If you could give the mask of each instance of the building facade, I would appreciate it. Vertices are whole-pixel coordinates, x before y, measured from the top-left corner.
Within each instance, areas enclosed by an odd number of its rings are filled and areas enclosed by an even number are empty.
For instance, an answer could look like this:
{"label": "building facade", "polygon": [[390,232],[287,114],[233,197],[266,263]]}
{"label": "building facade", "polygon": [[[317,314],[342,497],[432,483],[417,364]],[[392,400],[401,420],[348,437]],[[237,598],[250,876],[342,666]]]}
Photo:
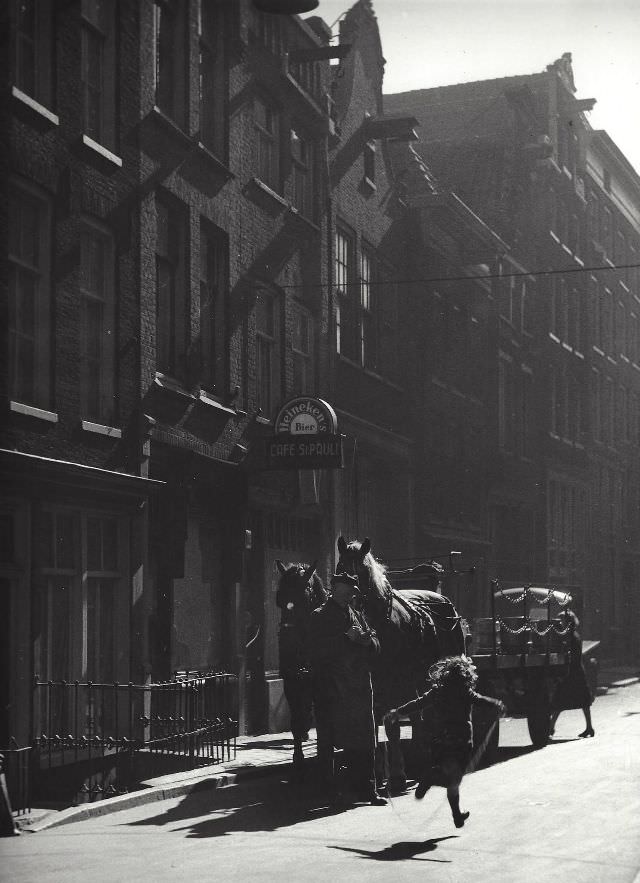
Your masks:
{"label": "building facade", "polygon": [[[632,657],[638,616],[634,588],[637,503],[633,492],[638,451],[633,428],[639,378],[636,365],[638,211],[640,178],[606,133],[593,131],[586,116],[596,100],[577,98],[569,53],[538,73],[385,96],[388,111],[414,114],[422,122],[419,150],[439,178],[449,184],[505,242],[506,249],[497,249],[488,299],[494,316],[489,376],[496,412],[494,444],[488,460],[493,479],[486,500],[489,571],[508,580],[539,579],[572,589],[589,635],[602,641],[605,655]],[[456,485],[455,468],[443,479],[450,489]]]}

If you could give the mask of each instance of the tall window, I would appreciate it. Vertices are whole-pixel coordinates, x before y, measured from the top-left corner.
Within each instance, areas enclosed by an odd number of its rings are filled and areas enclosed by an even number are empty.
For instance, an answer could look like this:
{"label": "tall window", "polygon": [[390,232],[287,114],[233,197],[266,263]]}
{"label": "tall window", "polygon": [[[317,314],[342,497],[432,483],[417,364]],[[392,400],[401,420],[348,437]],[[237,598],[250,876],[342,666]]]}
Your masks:
{"label": "tall window", "polygon": [[15,85],[23,92],[43,105],[51,107],[53,96],[53,29],[52,0],[14,0],[15,18],[14,64],[15,68]]}
{"label": "tall window", "polygon": [[114,13],[115,5],[107,0],[82,0],[82,69],[83,111],[84,132],[96,141],[113,147],[115,139],[115,42]]}
{"label": "tall window", "polygon": [[361,343],[360,360],[362,365],[373,370],[377,369],[377,352],[378,348],[375,305],[374,268],[374,259],[370,252],[363,249],[360,255],[360,273]]}
{"label": "tall window", "polygon": [[355,361],[360,361],[360,344],[358,323],[357,294],[355,283],[355,253],[353,239],[347,234],[340,230],[336,230],[335,239],[335,276],[337,296],[337,351],[343,355]]}
{"label": "tall window", "polygon": [[207,0],[198,0],[199,61],[200,133],[200,139],[205,146],[221,159],[225,159],[226,145],[225,95],[226,91],[224,40],[224,15],[225,5]]}
{"label": "tall window", "polygon": [[257,295],[255,311],[256,331],[256,390],[257,406],[261,409],[264,416],[271,418],[279,400],[280,394],[280,320],[278,308],[279,304],[275,295],[262,289]]}
{"label": "tall window", "polygon": [[44,408],[50,407],[51,292],[50,287],[51,255],[50,204],[39,192],[15,185],[10,189],[9,214],[11,221],[9,228],[9,359],[10,393],[13,400]]}
{"label": "tall window", "polygon": [[613,252],[613,223],[611,210],[607,206],[603,206],[601,214],[601,243],[604,247],[607,255],[612,258]]}
{"label": "tall window", "polygon": [[114,423],[114,365],[115,331],[114,260],[112,237],[105,231],[87,225],[81,236],[81,263],[80,288],[82,300],[81,383],[82,414],[87,420],[109,424]]}
{"label": "tall window", "polygon": [[313,147],[311,142],[301,134],[299,130],[290,129],[290,137],[292,168],[292,201],[295,208],[305,217],[311,219],[313,218],[313,197],[314,193],[313,180]]}
{"label": "tall window", "polygon": [[186,124],[186,57],[187,34],[186,20],[189,6],[177,0],[155,0],[154,8],[155,89],[157,106],[180,126],[184,128]]}
{"label": "tall window", "polygon": [[156,253],[156,365],[158,371],[174,376],[179,376],[183,369],[185,342],[185,315],[186,307],[185,252],[186,248],[185,233],[186,226],[183,214],[173,203],[166,202],[161,197],[156,200],[157,224]]}
{"label": "tall window", "polygon": [[292,394],[308,394],[313,391],[313,363],[312,359],[313,347],[313,327],[311,318],[307,311],[296,304],[293,309],[293,320],[291,342],[293,357],[293,379]]}
{"label": "tall window", "polygon": [[514,452],[514,447],[517,416],[515,410],[515,406],[513,383],[513,366],[510,359],[501,355],[498,367],[499,372],[498,379],[498,422],[499,444],[505,451]]}
{"label": "tall window", "polygon": [[202,382],[206,389],[213,391],[221,391],[224,386],[224,325],[225,293],[227,289],[228,269],[228,241],[226,234],[209,224],[203,223],[201,227],[200,250],[200,306],[201,366]]}
{"label": "tall window", "polygon": [[254,104],[254,119],[256,134],[256,144],[257,154],[256,163],[257,177],[275,191],[280,191],[279,124],[278,114],[275,109],[260,98],[256,98]]}
{"label": "tall window", "polygon": [[[123,579],[126,568],[127,533],[126,522],[111,514],[61,508],[45,508],[38,513],[36,524],[36,551],[39,629],[35,642],[37,670],[41,680],[91,680],[98,683],[112,683],[127,679],[129,650],[128,621],[129,605]],[[66,707],[64,698],[56,707],[41,707],[40,712],[50,712],[54,732],[62,732],[74,710]],[[99,704],[80,710],[97,733],[107,724]]]}
{"label": "tall window", "polygon": [[531,457],[535,447],[532,436],[534,427],[533,414],[533,376],[530,370],[523,366],[521,379],[522,383],[522,392],[520,404],[520,431],[521,441],[520,446],[522,456],[526,458]]}

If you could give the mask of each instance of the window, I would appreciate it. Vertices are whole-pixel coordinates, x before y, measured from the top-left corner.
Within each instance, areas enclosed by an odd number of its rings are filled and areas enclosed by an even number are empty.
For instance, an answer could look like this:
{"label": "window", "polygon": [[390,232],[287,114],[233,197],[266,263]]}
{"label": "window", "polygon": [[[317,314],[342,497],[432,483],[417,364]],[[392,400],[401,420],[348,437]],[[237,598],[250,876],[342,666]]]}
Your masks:
{"label": "window", "polygon": [[103,0],[82,0],[82,68],[83,118],[84,132],[97,142],[114,147],[115,139],[115,61],[114,4]]}
{"label": "window", "polygon": [[[500,315],[510,323],[514,321],[514,297],[517,279],[512,274],[501,280],[500,287],[500,292],[499,307]],[[508,266],[505,268],[507,273],[514,273],[514,268]]]}
{"label": "window", "polygon": [[187,306],[186,301],[186,281],[185,277],[186,227],[184,215],[174,204],[159,197],[156,201],[157,228],[156,241],[156,366],[158,371],[178,377],[184,369],[185,341],[186,335],[185,326]]}
{"label": "window", "polygon": [[313,146],[310,141],[301,135],[298,130],[290,129],[290,137],[292,168],[292,202],[294,206],[304,217],[312,219],[314,214],[313,207],[314,184],[313,179]]}
{"label": "window", "polygon": [[155,88],[156,94],[156,106],[182,128],[186,127],[186,49],[187,39],[186,20],[188,5],[177,0],[155,0],[154,7]]}
{"label": "window", "polygon": [[513,382],[513,366],[510,359],[502,355],[499,360],[498,393],[498,428],[499,444],[502,449],[509,452],[513,452],[515,447],[516,418]]}
{"label": "window", "polygon": [[364,177],[367,184],[375,186],[376,176],[376,148],[374,142],[367,142],[364,146],[363,154],[364,172]]}
{"label": "window", "polygon": [[[128,542],[126,521],[112,514],[60,508],[45,508],[36,513],[36,549],[38,614],[41,626],[35,644],[37,670],[42,680],[93,681],[97,683],[109,683],[126,680],[128,676],[129,637],[128,632],[129,603],[123,577],[127,570],[126,553]],[[54,706],[51,702],[52,725],[61,727],[54,732],[66,732],[66,715],[72,713],[63,700]],[[100,707],[83,709],[98,731],[108,724]]]}
{"label": "window", "polygon": [[256,134],[256,144],[257,154],[256,163],[257,177],[276,192],[280,190],[279,125],[278,115],[276,110],[260,98],[256,98],[254,104],[254,119]]}
{"label": "window", "polygon": [[293,309],[293,317],[291,344],[293,355],[293,382],[291,391],[293,395],[313,392],[314,387],[313,380],[313,363],[312,359],[313,345],[313,327],[311,317],[301,306],[295,305]]}
{"label": "window", "polygon": [[607,255],[611,256],[613,251],[612,247],[613,243],[613,228],[612,215],[610,210],[607,206],[603,206],[601,214],[601,234],[600,239],[601,243],[605,249]]}
{"label": "window", "polygon": [[532,437],[534,424],[533,417],[533,377],[530,369],[523,366],[521,379],[522,381],[522,393],[520,405],[520,417],[521,453],[524,458],[528,458],[532,456],[534,446]]}
{"label": "window", "polygon": [[591,413],[592,435],[594,441],[602,442],[602,404],[601,381],[600,373],[596,369],[592,369],[591,382],[591,401],[592,409]]}
{"label": "window", "polygon": [[279,402],[281,389],[280,372],[280,320],[278,308],[279,304],[275,294],[261,289],[256,298],[255,314],[256,330],[256,403],[266,417],[271,418]]}
{"label": "window", "polygon": [[14,0],[16,30],[14,46],[15,84],[23,92],[47,107],[52,107],[54,78],[53,73],[53,29],[52,0]]}
{"label": "window", "polygon": [[376,280],[374,278],[374,260],[371,254],[363,249],[360,256],[360,297],[361,319],[361,343],[360,358],[361,364],[372,370],[376,370],[378,366],[377,311],[375,310],[376,292],[373,284]]}
{"label": "window", "polygon": [[205,0],[199,0],[198,8],[199,58],[200,139],[203,144],[218,157],[224,160],[226,156],[226,137],[225,99],[226,91],[225,56],[225,5]]}
{"label": "window", "polygon": [[9,229],[9,358],[10,396],[14,400],[42,408],[49,408],[51,395],[51,292],[50,287],[51,265],[51,208],[49,202],[39,191],[16,184],[10,188],[9,205],[9,216],[12,220]]}
{"label": "window", "polygon": [[532,285],[526,280],[521,280],[521,331],[526,334],[531,334],[533,330],[533,294]]}
{"label": "window", "polygon": [[357,295],[354,283],[355,269],[355,259],[353,239],[346,233],[338,229],[335,235],[335,275],[337,295],[337,351],[343,355],[355,361],[359,361],[360,353],[360,344],[358,324]]}
{"label": "window", "polygon": [[201,380],[207,390],[222,392],[225,388],[224,380],[225,374],[224,331],[225,296],[228,282],[228,240],[226,234],[209,223],[203,222],[201,227],[200,250],[200,340]]}
{"label": "window", "polygon": [[81,338],[81,400],[83,417],[90,421],[111,425],[115,422],[114,403],[115,307],[114,282],[114,259],[113,240],[109,233],[88,224],[81,233],[81,259],[80,280],[82,333]]}

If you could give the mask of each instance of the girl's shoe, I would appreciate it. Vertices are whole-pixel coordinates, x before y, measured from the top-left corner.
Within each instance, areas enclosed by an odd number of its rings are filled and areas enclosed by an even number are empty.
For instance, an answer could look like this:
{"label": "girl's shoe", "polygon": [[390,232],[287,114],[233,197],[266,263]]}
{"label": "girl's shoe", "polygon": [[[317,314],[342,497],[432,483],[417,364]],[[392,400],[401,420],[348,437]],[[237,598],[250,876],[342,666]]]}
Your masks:
{"label": "girl's shoe", "polygon": [[466,820],[470,815],[469,811],[454,815],[454,823],[457,828],[462,828]]}
{"label": "girl's shoe", "polygon": [[589,727],[579,734],[579,738],[583,738],[594,737],[595,733],[593,728]]}

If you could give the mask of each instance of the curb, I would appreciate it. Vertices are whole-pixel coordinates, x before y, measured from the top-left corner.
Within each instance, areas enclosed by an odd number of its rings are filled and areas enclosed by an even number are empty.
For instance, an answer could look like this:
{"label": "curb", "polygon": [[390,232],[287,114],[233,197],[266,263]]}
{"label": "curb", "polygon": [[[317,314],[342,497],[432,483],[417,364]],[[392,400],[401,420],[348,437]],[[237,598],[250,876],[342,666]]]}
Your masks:
{"label": "curb", "polygon": [[21,827],[21,833],[36,833],[71,823],[110,814],[150,803],[184,795],[203,790],[215,790],[237,784],[244,780],[256,778],[284,771],[291,767],[291,763],[274,763],[251,767],[241,767],[233,771],[222,771],[216,774],[178,783],[174,785],[156,786],[106,799],[93,804],[70,808],[56,812],[31,825]]}

